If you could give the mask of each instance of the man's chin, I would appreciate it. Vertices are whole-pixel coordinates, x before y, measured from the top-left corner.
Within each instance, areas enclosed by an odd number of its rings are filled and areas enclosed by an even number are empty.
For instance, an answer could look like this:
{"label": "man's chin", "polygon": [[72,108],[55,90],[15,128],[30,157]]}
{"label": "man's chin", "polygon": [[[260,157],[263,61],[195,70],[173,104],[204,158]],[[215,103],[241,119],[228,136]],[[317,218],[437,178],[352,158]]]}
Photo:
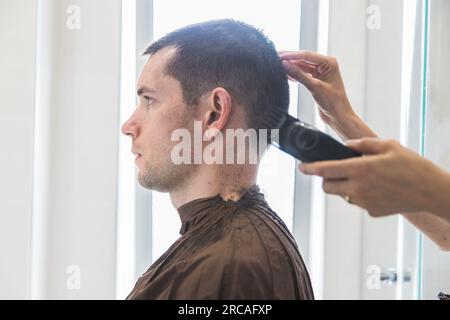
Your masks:
{"label": "man's chin", "polygon": [[147,176],[143,175],[139,170],[138,177],[138,181],[141,186],[146,189],[150,190],[164,193],[169,192],[168,188],[159,183],[153,179],[148,175]]}

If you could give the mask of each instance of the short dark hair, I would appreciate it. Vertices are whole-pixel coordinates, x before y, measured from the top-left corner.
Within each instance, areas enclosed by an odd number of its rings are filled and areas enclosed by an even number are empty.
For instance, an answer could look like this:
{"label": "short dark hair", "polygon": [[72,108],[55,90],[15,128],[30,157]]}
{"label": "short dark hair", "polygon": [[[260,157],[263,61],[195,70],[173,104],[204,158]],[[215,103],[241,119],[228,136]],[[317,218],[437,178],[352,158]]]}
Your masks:
{"label": "short dark hair", "polygon": [[172,46],[176,48],[176,53],[167,64],[165,72],[180,82],[183,92],[183,100],[190,105],[196,105],[201,96],[219,86],[224,88],[230,93],[231,97],[245,108],[247,127],[257,129],[262,128],[263,117],[270,108],[280,108],[287,112],[289,105],[289,89],[287,76],[274,45],[261,31],[246,23],[229,19],[222,19],[193,24],[174,31],[154,42],[144,51],[143,55],[151,55],[164,48]]}

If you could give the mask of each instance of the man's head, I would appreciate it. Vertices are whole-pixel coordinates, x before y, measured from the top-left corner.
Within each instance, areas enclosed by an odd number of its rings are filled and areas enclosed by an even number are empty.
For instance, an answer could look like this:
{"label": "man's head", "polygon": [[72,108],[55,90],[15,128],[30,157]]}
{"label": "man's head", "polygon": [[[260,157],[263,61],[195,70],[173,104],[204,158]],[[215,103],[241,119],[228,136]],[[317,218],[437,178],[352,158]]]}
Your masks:
{"label": "man's head", "polygon": [[221,131],[228,128],[261,129],[264,116],[270,108],[280,108],[287,111],[289,103],[289,92],[286,74],[273,44],[260,31],[249,25],[231,20],[217,20],[188,26],[170,33],[153,43],[143,53],[150,56],[142,71],[138,84],[139,105],[131,117],[123,126],[122,131],[133,138],[133,151],[141,155],[137,160],[139,168],[139,181],[144,187],[161,191],[169,191],[180,186],[198,170],[198,165],[176,165],[171,160],[171,150],[178,143],[171,141],[171,133],[177,128],[185,128],[192,132],[194,120],[202,121],[202,130],[214,128]]}

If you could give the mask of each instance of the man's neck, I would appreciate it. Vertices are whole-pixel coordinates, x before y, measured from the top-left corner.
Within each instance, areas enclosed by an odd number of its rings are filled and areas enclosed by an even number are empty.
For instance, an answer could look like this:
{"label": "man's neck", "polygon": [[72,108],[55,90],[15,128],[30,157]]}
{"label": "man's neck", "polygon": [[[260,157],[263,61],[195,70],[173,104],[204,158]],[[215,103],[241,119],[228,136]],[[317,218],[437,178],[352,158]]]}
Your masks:
{"label": "man's neck", "polygon": [[235,165],[210,165],[208,166],[203,166],[187,181],[185,185],[173,191],[169,192],[172,204],[176,209],[184,204],[197,199],[219,195],[225,200],[237,201],[246,190],[256,183],[258,165],[239,165],[239,168]]}

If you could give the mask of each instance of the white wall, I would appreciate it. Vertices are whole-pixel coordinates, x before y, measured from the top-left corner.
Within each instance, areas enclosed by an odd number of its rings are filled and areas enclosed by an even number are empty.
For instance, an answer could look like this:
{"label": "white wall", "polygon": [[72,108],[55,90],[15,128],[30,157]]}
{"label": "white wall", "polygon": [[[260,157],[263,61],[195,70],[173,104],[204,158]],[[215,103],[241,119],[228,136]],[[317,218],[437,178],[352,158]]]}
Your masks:
{"label": "white wall", "polygon": [[[401,114],[403,1],[376,0],[371,1],[346,1],[330,1],[328,54],[337,57],[350,100],[357,112],[380,137],[401,140]],[[326,196],[326,230],[324,292],[324,299],[394,299],[398,297],[396,285],[381,284],[379,289],[374,289],[367,286],[368,266],[375,266],[384,271],[390,268],[397,268],[399,250],[408,257],[402,267],[414,268],[415,241],[408,243],[403,250],[397,248],[399,217],[390,217],[378,219],[371,218],[365,211],[349,205],[336,196]],[[371,14],[367,10],[370,6],[376,6],[380,13],[379,28],[369,28],[366,24]],[[413,286],[408,282],[403,288],[403,298],[412,297]],[[410,238],[414,231],[406,227],[402,237]]]}
{"label": "white wall", "polygon": [[[120,11],[120,0],[75,1],[39,0],[1,1],[0,38],[2,44],[0,82],[2,97],[0,136],[2,146],[0,192],[2,199],[0,203],[0,250],[1,254],[0,275],[0,298],[114,298],[115,278],[117,171],[117,148],[119,129]],[[67,27],[67,20],[71,14],[66,11],[71,4],[80,9],[81,28],[72,30]],[[36,50],[36,35],[39,44]]]}
{"label": "white wall", "polygon": [[[378,133],[381,138],[400,140],[401,133],[400,129],[401,117],[401,79],[402,57],[402,43],[403,1],[377,0],[379,1],[368,1],[367,5],[377,5],[381,11],[381,24],[380,29],[366,29],[368,34],[367,51],[367,72],[365,106],[364,112],[366,123]],[[369,266],[375,265],[384,270],[397,267],[397,227],[399,216],[394,216],[378,219],[374,219],[365,214],[363,220],[363,232],[362,271],[367,280],[368,275],[366,271]],[[369,299],[396,299],[396,286],[383,284],[379,290],[374,290],[366,286],[366,281],[363,281],[361,286],[362,298]]]}
{"label": "white wall", "polygon": [[21,0],[19,1],[1,1],[0,38],[1,47],[0,54],[0,94],[2,101],[0,105],[0,231],[1,238],[0,245],[0,299],[7,299],[22,298],[28,295],[30,246],[30,230],[32,186],[33,119],[34,91],[35,40],[36,4],[34,0]]}
{"label": "white wall", "polygon": [[[324,292],[324,299],[360,299],[360,288],[363,277],[361,265],[362,241],[362,226],[363,212],[356,207],[349,205],[337,196],[326,196],[326,225]],[[365,1],[354,0],[342,2],[330,1],[329,35],[328,46],[328,54],[336,57],[339,64],[349,97],[356,111],[360,114],[364,113],[366,71],[366,44],[367,32],[365,26],[366,16],[365,12],[367,5]]]}
{"label": "white wall", "polygon": [[[46,22],[40,41],[46,45],[39,54],[47,70],[41,70],[49,76],[41,78],[42,96],[48,93],[50,98],[37,102],[36,111],[46,113],[48,136],[37,144],[46,145],[49,151],[47,157],[48,175],[36,184],[47,185],[46,214],[39,217],[46,219],[45,231],[35,240],[43,242],[45,246],[41,276],[46,279],[37,290],[37,296],[45,298],[113,298],[115,281],[115,232],[117,185],[117,148],[119,129],[118,117],[120,50],[120,0],[90,1],[86,0],[72,1],[48,0],[42,2],[42,14]],[[70,4],[80,7],[81,29],[71,30],[65,26],[69,15],[65,12]],[[70,290],[67,285],[67,268],[72,265],[79,267],[81,274],[81,286],[79,290]]]}

